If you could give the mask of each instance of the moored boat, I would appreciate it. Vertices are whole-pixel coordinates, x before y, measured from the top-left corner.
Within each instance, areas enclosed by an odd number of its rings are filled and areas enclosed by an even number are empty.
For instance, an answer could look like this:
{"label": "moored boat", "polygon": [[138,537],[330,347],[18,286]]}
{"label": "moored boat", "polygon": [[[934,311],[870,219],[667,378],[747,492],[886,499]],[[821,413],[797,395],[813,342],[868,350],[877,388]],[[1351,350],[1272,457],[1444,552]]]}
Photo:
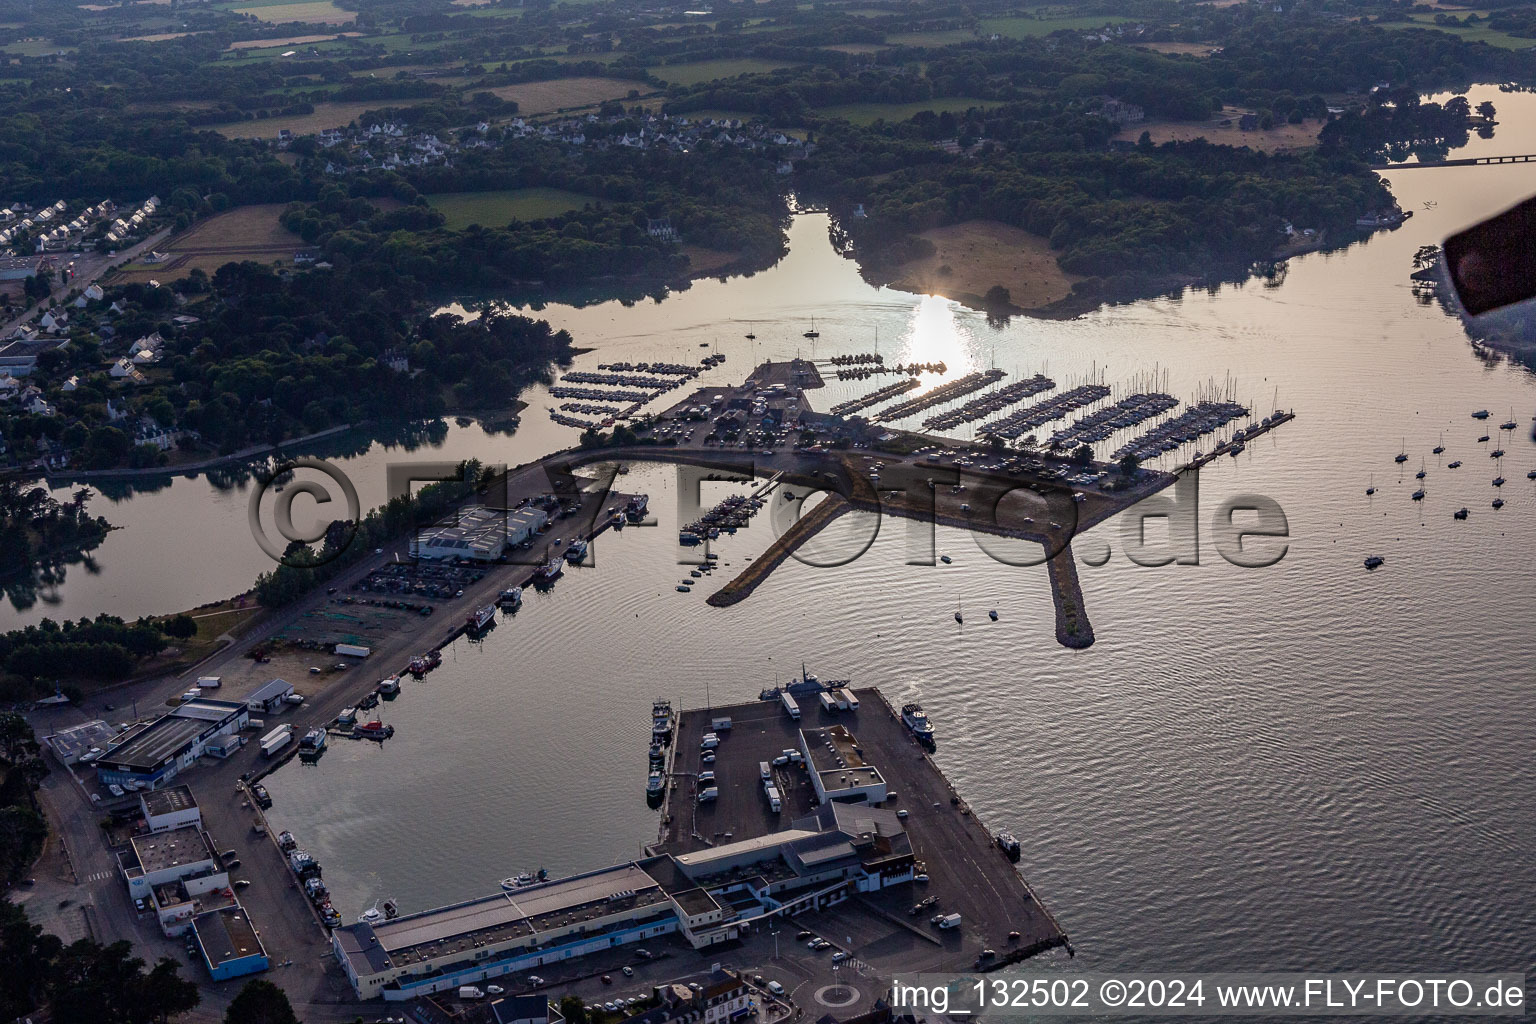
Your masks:
{"label": "moored boat", "polygon": [[394,694],[399,692],[400,688],[400,683],[398,675],[392,675],[380,681],[378,685],[378,691],[383,694]]}
{"label": "moored boat", "polygon": [[503,608],[515,610],[521,605],[523,598],[523,592],[521,587],[511,587],[502,591],[498,599]]}
{"label": "moored boat", "polygon": [[589,547],[588,543],[585,539],[576,538],[565,551],[564,556],[568,562],[574,563],[578,563],[584,559],[588,551]]}
{"label": "moored boat", "polygon": [[563,573],[565,561],[559,557],[554,557],[536,570],[533,575],[535,584],[551,584]]}
{"label": "moored boat", "polygon": [[393,725],[384,724],[381,720],[375,719],[368,722],[359,724],[354,727],[354,736],[361,739],[371,739],[380,741],[390,738],[394,733]]}
{"label": "moored boat", "polygon": [[999,833],[996,837],[997,844],[1010,860],[1016,862],[1020,859],[1021,848],[1019,843],[1011,832],[1006,830]]}
{"label": "moored boat", "polygon": [[921,740],[931,740],[934,736],[934,729],[932,725],[920,703],[912,702],[903,706],[901,710],[902,720],[911,732]]}
{"label": "moored boat", "polygon": [[465,625],[466,629],[471,632],[479,632],[488,628],[495,620],[495,606],[488,604],[477,609],[466,616]]}

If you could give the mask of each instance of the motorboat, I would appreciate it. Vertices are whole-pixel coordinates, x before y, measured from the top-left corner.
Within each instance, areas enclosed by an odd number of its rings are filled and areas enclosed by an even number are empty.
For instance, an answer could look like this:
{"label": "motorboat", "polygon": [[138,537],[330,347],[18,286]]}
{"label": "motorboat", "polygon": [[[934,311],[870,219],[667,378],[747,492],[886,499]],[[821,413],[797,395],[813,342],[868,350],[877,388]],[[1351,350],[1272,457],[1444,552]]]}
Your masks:
{"label": "motorboat", "polygon": [[589,546],[586,540],[578,538],[574,540],[565,552],[565,557],[568,562],[577,563],[583,560],[586,556]]}
{"label": "motorboat", "polygon": [[563,558],[554,557],[534,571],[533,577],[536,584],[552,584],[559,576],[563,574],[564,564]]}
{"label": "motorboat", "polygon": [[[301,749],[317,752],[325,748],[329,736],[323,728],[316,727],[310,729],[305,733],[300,742]],[[291,832],[288,836],[291,840]]]}
{"label": "motorboat", "polygon": [[1502,476],[1493,478],[1492,485],[1496,487],[1502,487],[1506,481]]}
{"label": "motorboat", "polygon": [[1364,561],[1364,567],[1368,570],[1373,570],[1384,564],[1384,558],[1380,556],[1369,556]]}
{"label": "motorboat", "polygon": [[1447,464],[1447,469],[1456,469],[1461,467],[1462,463],[1460,460],[1455,460]]}
{"label": "motorboat", "polygon": [[1485,420],[1489,418],[1489,411],[1485,409],[1472,412],[1472,418],[1480,420]]}
{"label": "motorboat", "polygon": [[993,621],[997,621],[999,616],[996,609],[993,609],[988,612],[989,618]]}
{"label": "motorboat", "polygon": [[1020,859],[1021,848],[1019,843],[1011,832],[1006,830],[999,833],[996,837],[997,845],[1008,857],[1011,861],[1016,862]]}
{"label": "motorboat", "polygon": [[1460,520],[1464,520],[1468,518],[1469,514],[1469,508],[1463,507],[1453,514],[1455,519]]}
{"label": "motorboat", "polygon": [[662,774],[658,771],[651,771],[648,776],[646,788],[647,795],[654,795],[659,794],[663,791],[665,783]]}
{"label": "motorboat", "polygon": [[523,599],[523,591],[521,587],[511,587],[502,591],[498,599],[503,608],[514,610],[520,607]]}
{"label": "motorboat", "polygon": [[400,681],[398,675],[392,675],[380,681],[378,685],[378,691],[383,694],[395,694],[399,692],[400,688]]}
{"label": "motorboat", "polygon": [[1491,504],[1494,509],[1501,509],[1505,503],[1502,498],[1495,498]]}
{"label": "motorboat", "polygon": [[358,724],[354,728],[354,735],[358,738],[382,741],[394,735],[394,726],[383,723],[381,720],[375,719],[368,722]]}

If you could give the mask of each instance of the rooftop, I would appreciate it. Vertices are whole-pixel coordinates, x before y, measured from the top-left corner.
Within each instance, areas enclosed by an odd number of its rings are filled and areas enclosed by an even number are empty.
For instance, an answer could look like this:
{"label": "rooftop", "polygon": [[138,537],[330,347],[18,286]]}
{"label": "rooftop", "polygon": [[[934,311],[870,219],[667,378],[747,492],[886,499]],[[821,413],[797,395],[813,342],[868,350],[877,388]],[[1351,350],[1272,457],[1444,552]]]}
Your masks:
{"label": "rooftop", "polygon": [[265,951],[243,907],[236,903],[229,906],[193,917],[193,926],[205,957],[213,969],[225,963],[255,955],[265,956]]}
{"label": "rooftop", "polygon": [[879,771],[865,760],[862,749],[853,735],[844,725],[835,725],[825,728],[804,729],[802,733],[813,768],[821,777],[824,788],[829,791],[876,784],[883,781]]}
{"label": "rooftop", "polygon": [[207,833],[194,824],[161,832],[133,837],[130,844],[139,866],[147,874],[182,865],[211,860],[217,862],[218,856]]}
{"label": "rooftop", "polygon": [[189,786],[177,785],[166,789],[150,791],[140,794],[146,815],[159,816],[198,807]]}
{"label": "rooftop", "polygon": [[163,765],[178,753],[182,747],[204,732],[213,723],[221,722],[244,711],[244,704],[200,698],[180,705],[170,713],[125,734],[121,741],[107,750],[98,762],[137,771],[150,771]]}
{"label": "rooftop", "polygon": [[375,971],[387,960],[426,960],[458,950],[557,929],[636,907],[666,904],[667,898],[654,879],[632,863],[488,896],[376,924],[336,930],[345,937],[342,950],[355,959],[361,955]]}

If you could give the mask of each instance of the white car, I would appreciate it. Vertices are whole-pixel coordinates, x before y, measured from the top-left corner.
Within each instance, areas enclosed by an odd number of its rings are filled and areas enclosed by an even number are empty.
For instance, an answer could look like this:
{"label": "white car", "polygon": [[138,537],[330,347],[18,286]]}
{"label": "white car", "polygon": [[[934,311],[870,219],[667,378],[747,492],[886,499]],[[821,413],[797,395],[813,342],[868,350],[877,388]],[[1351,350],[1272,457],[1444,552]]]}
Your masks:
{"label": "white car", "polygon": [[914,876],[913,881],[917,883],[926,883],[929,881],[929,877],[927,873],[919,873]]}
{"label": "white car", "polygon": [[833,962],[840,962],[848,958],[849,954],[844,951],[839,951],[834,953],[831,958]]}

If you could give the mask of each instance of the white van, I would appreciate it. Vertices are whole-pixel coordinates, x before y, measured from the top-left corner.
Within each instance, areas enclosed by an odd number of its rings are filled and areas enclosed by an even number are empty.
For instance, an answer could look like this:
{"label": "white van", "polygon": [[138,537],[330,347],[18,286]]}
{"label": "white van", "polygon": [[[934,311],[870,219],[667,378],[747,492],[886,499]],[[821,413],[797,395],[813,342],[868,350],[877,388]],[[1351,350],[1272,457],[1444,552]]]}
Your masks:
{"label": "white van", "polygon": [[485,993],[477,987],[473,986],[461,986],[458,991],[458,995],[459,999],[464,1001],[477,1000],[484,998]]}

